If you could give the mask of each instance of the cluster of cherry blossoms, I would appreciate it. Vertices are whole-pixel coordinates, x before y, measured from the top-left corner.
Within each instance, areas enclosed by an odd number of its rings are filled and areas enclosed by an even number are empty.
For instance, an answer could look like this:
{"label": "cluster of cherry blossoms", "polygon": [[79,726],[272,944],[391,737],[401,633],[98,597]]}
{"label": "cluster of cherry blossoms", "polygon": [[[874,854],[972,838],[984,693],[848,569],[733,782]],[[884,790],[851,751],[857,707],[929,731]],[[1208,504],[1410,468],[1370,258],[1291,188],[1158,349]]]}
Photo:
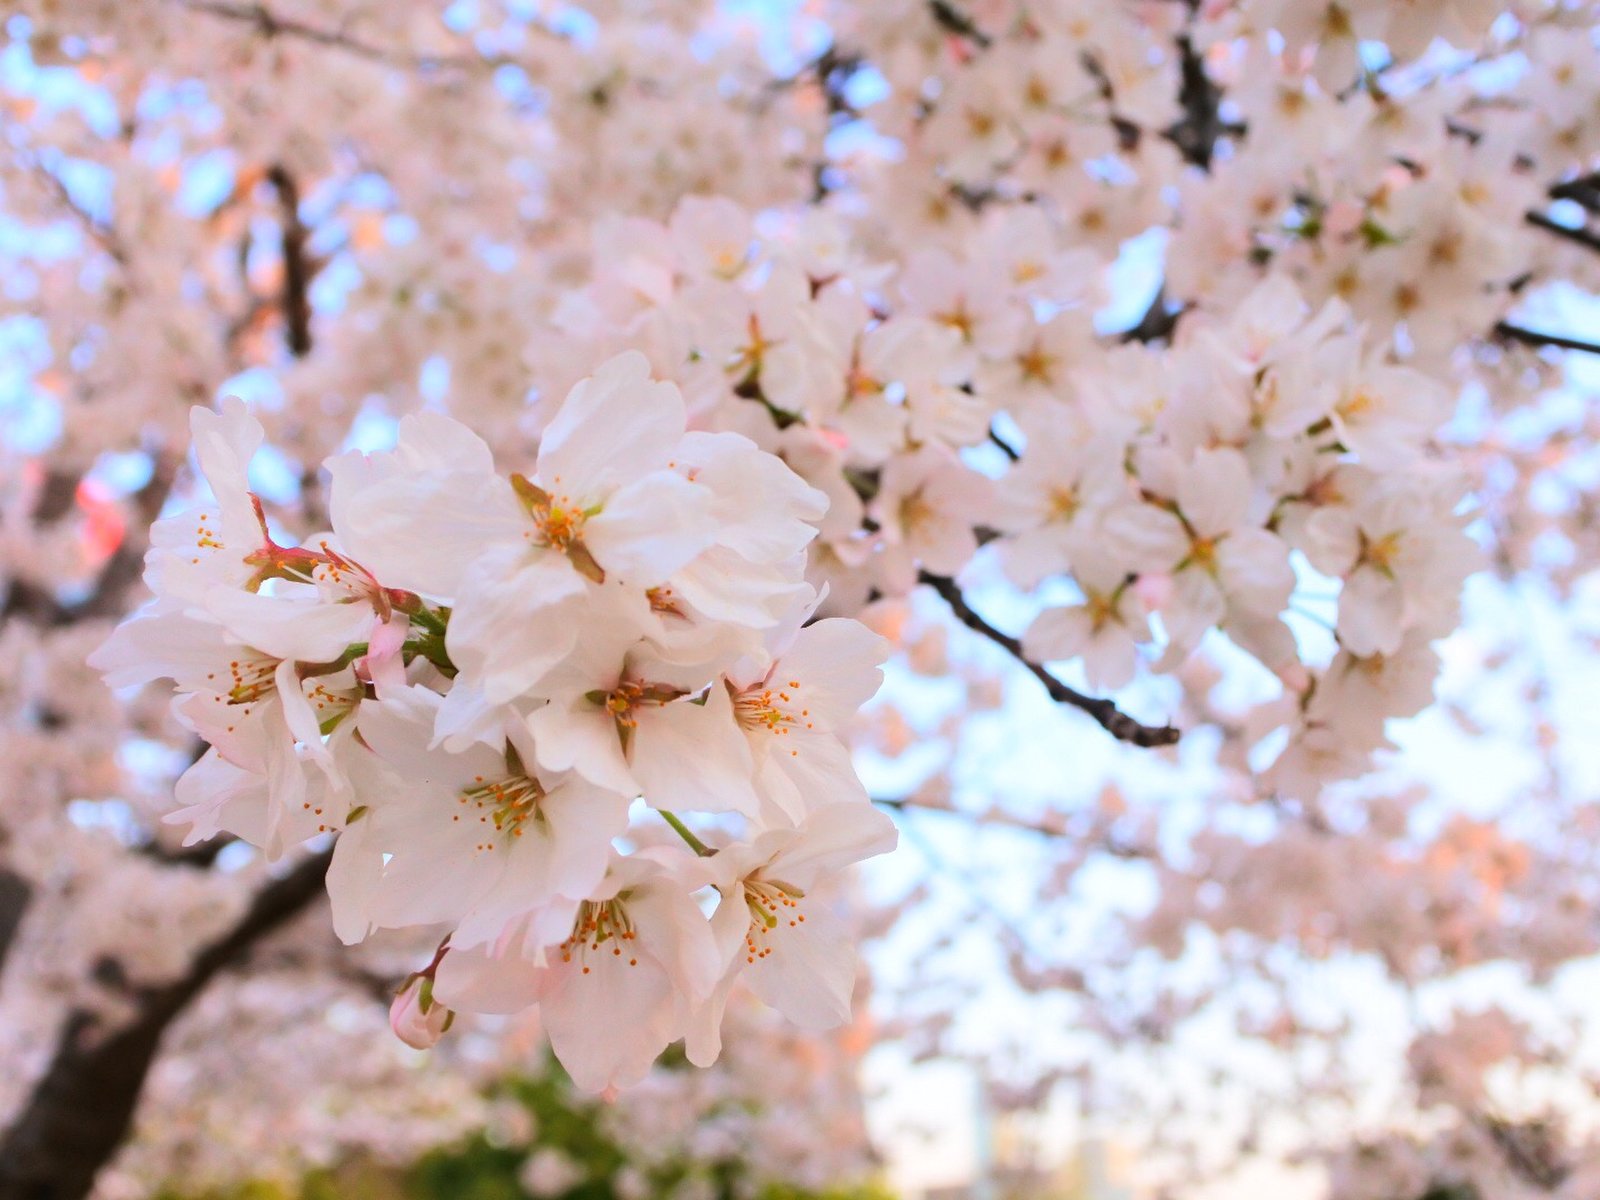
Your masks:
{"label": "cluster of cherry blossoms", "polygon": [[[393,451],[330,458],[332,530],[294,547],[276,543],[247,474],[263,430],[240,401],[192,414],[195,451],[215,501],[162,519],[153,530],[145,577],[155,597],[90,658],[115,687],[172,678],[177,717],[212,747],[179,779],[173,820],[190,826],[190,841],[228,832],[275,856],[320,834],[340,833],[327,880],[337,933],[348,943],[381,929],[438,926],[448,931],[432,964],[412,977],[395,1006],[395,1030],[417,1045],[435,1041],[455,1010],[510,1013],[537,1003],[556,1052],[582,1087],[634,1083],[669,1042],[684,1037],[697,1064],[718,1057],[723,1006],[741,983],[805,1028],[825,1029],[849,1019],[855,951],[837,916],[806,897],[829,875],[895,845],[894,823],[868,801],[837,731],[878,688],[886,643],[854,619],[812,619],[820,596],[803,579],[805,551],[827,502],[780,461],[737,434],[689,432],[678,388],[652,380],[641,355],[619,354],[575,386],[548,421],[530,474],[497,475],[488,445],[454,420],[425,412],[403,419]],[[630,811],[639,799],[682,836],[666,847],[630,834]],[[678,813],[716,814],[713,850]],[[719,898],[708,918],[696,894]]]}
{"label": "cluster of cherry blossoms", "polygon": [[[1078,661],[1097,691],[1184,667],[1209,632],[1218,629],[1280,679],[1281,699],[1252,716],[1255,738],[1288,729],[1262,790],[1298,796],[1362,771],[1386,741],[1385,722],[1425,706],[1437,668],[1430,642],[1453,629],[1460,586],[1479,560],[1466,528],[1466,478],[1432,454],[1432,441],[1454,402],[1446,385],[1395,358],[1341,298],[1312,305],[1287,273],[1272,273],[1232,305],[1196,306],[1169,347],[1096,350],[1090,312],[1098,274],[1035,209],[994,209],[959,252],[924,248],[896,266],[851,249],[842,227],[824,214],[765,237],[732,201],[687,198],[664,225],[637,219],[597,230],[591,282],[567,298],[538,354],[550,369],[630,343],[649,347],[656,370],[680,383],[699,422],[748,433],[833,498],[810,556],[809,577],[833,612],[855,613],[876,596],[903,596],[931,576],[951,577],[983,564],[1026,593],[1069,580],[1075,598],[1045,605],[1020,640],[1034,662]],[[1335,652],[1320,659],[1306,650],[1290,621],[1327,623]]]}
{"label": "cluster of cherry blossoms", "polygon": [[[77,1139],[140,1086],[114,1049],[174,1021],[169,986],[202,999],[161,1042],[127,1192],[159,1178],[234,1183],[272,1152],[284,1175],[355,1147],[393,1158],[459,1131],[484,1058],[529,1071],[537,1025],[596,1086],[674,1036],[705,1062],[726,1001],[728,1050],[713,1073],[656,1072],[610,1112],[631,1128],[708,1108],[823,1109],[736,1023],[751,988],[813,1025],[840,1017],[850,990],[844,939],[883,938],[874,1035],[918,1056],[979,1054],[997,1106],[1076,1098],[1158,1135],[1152,1158],[1194,1138],[1220,1162],[1273,1154],[1271,1130],[1230,1140],[1178,1076],[1203,1067],[1266,1115],[1317,1112],[1288,1138],[1349,1196],[1592,1195],[1597,1149],[1579,1098],[1597,1081],[1549,1029],[1592,1027],[1592,1006],[1544,984],[1600,949],[1583,679],[1600,537],[1582,293],[1600,290],[1600,6],[1593,0],[1202,0],[820,0],[802,5],[398,0],[22,0],[4,24],[0,358],[0,965],[0,1184],[40,1190],[119,1151]],[[912,850],[849,904],[826,878],[890,834],[862,797],[839,741],[879,752],[874,793],[897,807]],[[83,660],[135,603],[150,524],[190,492],[184,445],[193,438],[217,499],[157,524],[147,578],[158,599],[96,658],[120,684],[168,672],[181,690],[108,691]],[[411,970],[394,1024],[423,1043],[460,1011],[534,1006],[519,1020],[465,1021],[419,1071],[392,1038],[345,1055]],[[1505,1005],[1548,1020],[1438,1019],[1496,961],[1533,980]],[[1276,1085],[1240,1068],[1242,1045],[1287,1064],[1346,1064]],[[281,930],[260,916],[313,904],[328,857],[338,940],[319,911]],[[1041,696],[1106,715],[1113,735],[1179,750],[1113,747]],[[186,1105],[223,1064],[233,1091],[199,1123]],[[1374,1130],[1371,1080],[1386,1071],[1403,1103]],[[886,701],[850,719],[888,651]],[[38,1166],[16,1148],[71,1144],[70,1161]],[[636,408],[599,411],[602,392],[625,377]],[[400,425],[392,454],[338,454]],[[1519,1106],[1532,1093],[1569,1095],[1546,1120]],[[1384,1027],[1400,1031],[1379,1063],[1358,1057]],[[786,958],[822,930],[827,956]]]}

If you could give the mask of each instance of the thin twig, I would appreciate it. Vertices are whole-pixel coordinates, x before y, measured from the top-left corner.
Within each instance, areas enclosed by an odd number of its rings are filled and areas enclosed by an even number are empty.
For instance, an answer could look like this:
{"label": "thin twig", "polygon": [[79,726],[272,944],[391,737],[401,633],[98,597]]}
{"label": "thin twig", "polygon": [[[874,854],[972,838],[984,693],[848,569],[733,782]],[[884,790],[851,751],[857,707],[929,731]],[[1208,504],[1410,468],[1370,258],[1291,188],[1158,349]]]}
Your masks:
{"label": "thin twig", "polygon": [[58,175],[35,158],[27,163],[33,173],[80,225],[86,235],[98,245],[125,271],[131,266],[131,256],[126,243],[122,240],[116,229],[82,206],[72,194],[66,184]]}
{"label": "thin twig", "polygon": [[980,48],[988,48],[992,43],[993,38],[976,25],[972,17],[960,9],[950,0],[930,0],[929,9],[936,22],[948,32],[971,41]]}
{"label": "thin twig", "polygon": [[988,440],[999,449],[1013,463],[1019,461],[1021,453],[995,430],[991,428],[988,435]]}
{"label": "thin twig", "polygon": [[298,38],[313,44],[341,51],[362,59],[391,66],[428,71],[448,68],[461,69],[477,69],[499,65],[502,60],[493,57],[474,55],[411,54],[382,47],[353,37],[341,31],[323,28],[292,18],[281,16],[261,3],[238,3],[227,0],[168,0],[187,10],[252,25],[264,39],[282,36]]}
{"label": "thin twig", "polygon": [[[1030,819],[1000,808],[992,808],[982,812],[974,812],[923,799],[915,794],[899,797],[872,797],[872,804],[893,812],[914,812],[948,816],[959,820],[989,824],[996,828],[1027,833],[1050,839],[1063,838],[1086,844],[1090,837],[1059,822],[1046,819]],[[1098,838],[1097,847],[1113,857],[1130,860],[1155,858],[1154,850],[1123,841],[1107,833]]]}
{"label": "thin twig", "polygon": [[939,879],[956,879],[968,894],[977,910],[994,921],[995,931],[1008,951],[1025,962],[1048,963],[1050,958],[1038,953],[1029,939],[1015,923],[1015,919],[998,905],[991,894],[992,890],[981,885],[970,872],[950,862],[912,822],[900,826]]}
{"label": "thin twig", "polygon": [[1545,214],[1535,210],[1525,213],[1525,219],[1527,223],[1591,250],[1600,252],[1600,235],[1586,227],[1574,227],[1561,224]]}
{"label": "thin twig", "polygon": [[1149,726],[1124,713],[1109,698],[1088,696],[1068,686],[1043,667],[1026,656],[1019,640],[995,628],[969,605],[957,584],[951,578],[921,571],[918,578],[941,596],[961,623],[1007,651],[1044,685],[1052,699],[1088,714],[1116,739],[1143,747],[1161,747],[1178,743],[1181,732],[1171,725]]}
{"label": "thin twig", "polygon": [[836,45],[832,44],[790,74],[772,79],[765,86],[766,93],[773,95],[793,90],[814,79],[822,92],[830,118],[857,119],[861,115],[849,98],[845,89],[850,80],[862,67],[864,60],[860,54],[842,50]]}
{"label": "thin twig", "polygon": [[1549,347],[1600,355],[1600,343],[1532,330],[1503,321],[1496,324],[1493,331],[1496,337],[1534,347]]}

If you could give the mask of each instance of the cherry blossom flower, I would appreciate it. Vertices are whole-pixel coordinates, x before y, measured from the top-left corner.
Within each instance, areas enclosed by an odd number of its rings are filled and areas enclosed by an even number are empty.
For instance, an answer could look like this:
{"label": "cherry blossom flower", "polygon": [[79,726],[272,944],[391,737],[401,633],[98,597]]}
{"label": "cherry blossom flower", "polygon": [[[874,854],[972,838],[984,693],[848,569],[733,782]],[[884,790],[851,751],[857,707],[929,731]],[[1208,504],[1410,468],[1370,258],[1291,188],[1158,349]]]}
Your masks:
{"label": "cherry blossom flower", "polygon": [[796,827],[767,830],[750,841],[726,848],[704,860],[706,872],[722,898],[710,922],[726,974],[690,1030],[687,1054],[698,1065],[708,1065],[720,1054],[723,1011],[733,984],[743,981],[763,1000],[802,1028],[826,1029],[849,1021],[856,974],[856,950],[845,926],[824,906],[806,901],[821,879],[861,860],[893,850],[898,836],[892,819],[868,803],[850,802],[815,807]]}
{"label": "cherry blossom flower", "polygon": [[[554,1050],[578,1086],[592,1092],[637,1082],[668,1043],[681,1035],[685,1012],[705,1001],[716,981],[720,960],[710,929],[684,882],[685,859],[641,852],[615,859],[603,885],[578,905],[565,938],[530,959],[515,941],[475,951],[452,949],[441,963],[434,992],[443,1002],[468,1011],[512,1011],[536,1001]],[[508,971],[502,964],[508,956],[522,964]]]}
{"label": "cherry blossom flower", "polygon": [[769,813],[774,810],[793,822],[802,820],[814,807],[854,797],[866,799],[840,735],[862,704],[875,694],[883,678],[879,665],[888,651],[885,641],[858,622],[830,617],[801,627],[766,669],[730,673],[727,689],[738,728],[743,732],[756,792]]}
{"label": "cherry blossom flower", "polygon": [[534,748],[521,724],[510,722],[504,747],[473,746],[459,755],[428,748],[440,700],[434,692],[415,686],[363,705],[358,721],[361,739],[392,773],[392,783],[380,794],[372,794],[361,819],[363,844],[381,849],[383,858],[367,857],[368,868],[382,872],[374,882],[354,885],[367,896],[368,923],[386,928],[451,922],[459,939],[468,944],[494,939],[511,919],[560,896],[578,900],[599,884],[608,863],[611,840],[626,829],[628,797],[590,785],[581,777],[556,778],[536,771]]}

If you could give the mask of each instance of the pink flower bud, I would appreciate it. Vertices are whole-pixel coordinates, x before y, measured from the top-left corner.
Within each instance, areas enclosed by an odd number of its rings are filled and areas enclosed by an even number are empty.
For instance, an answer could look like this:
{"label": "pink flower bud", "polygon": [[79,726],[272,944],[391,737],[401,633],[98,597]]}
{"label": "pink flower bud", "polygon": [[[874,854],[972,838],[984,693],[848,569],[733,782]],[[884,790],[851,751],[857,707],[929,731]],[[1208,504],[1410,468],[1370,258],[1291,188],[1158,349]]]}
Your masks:
{"label": "pink flower bud", "polygon": [[432,979],[422,975],[413,975],[391,1003],[390,1018],[391,1026],[397,1037],[413,1048],[427,1049],[436,1044],[453,1022],[454,1011],[432,999]]}
{"label": "pink flower bud", "polygon": [[376,625],[369,639],[369,651],[357,664],[357,675],[385,687],[395,688],[405,686],[404,661],[401,653],[410,629],[409,622],[403,614],[399,614],[389,620]]}

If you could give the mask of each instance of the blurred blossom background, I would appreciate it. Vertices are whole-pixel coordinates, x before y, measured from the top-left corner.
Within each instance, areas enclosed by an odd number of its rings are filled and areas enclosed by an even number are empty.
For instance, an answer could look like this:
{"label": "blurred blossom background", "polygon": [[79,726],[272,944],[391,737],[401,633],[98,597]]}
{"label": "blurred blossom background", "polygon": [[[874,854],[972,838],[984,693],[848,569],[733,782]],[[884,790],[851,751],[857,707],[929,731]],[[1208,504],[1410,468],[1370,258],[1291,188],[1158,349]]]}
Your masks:
{"label": "blurred blossom background", "polygon": [[[17,0],[0,34],[0,1200],[328,1200],[350,1197],[750,1200],[1053,1197],[1062,1200],[1587,1200],[1600,1193],[1600,748],[1596,486],[1600,486],[1600,8],[1583,0],[723,0]],[[446,411],[487,439],[503,472],[530,461],[553,404],[611,354],[632,347],[685,393],[692,427],[744,432],[830,497],[806,577],[893,644],[884,687],[848,731],[857,771],[901,842],[826,893],[862,947],[852,1023],[816,1033],[735,992],[717,1066],[695,1069],[674,1045],[639,1086],[596,1098],[573,1088],[550,1055],[536,1014],[463,1018],[434,1049],[411,1050],[389,1031],[390,998],[438,944],[438,930],[385,931],[354,948],[334,938],[319,879],[225,836],[185,846],[173,783],[204,749],[158,686],[110,691],[83,660],[149,594],[139,576],[151,522],[205,495],[189,454],[189,408],[241,396],[268,436],[249,478],[273,528],[298,539],[328,526],[326,455],[389,448],[406,413]]]}

